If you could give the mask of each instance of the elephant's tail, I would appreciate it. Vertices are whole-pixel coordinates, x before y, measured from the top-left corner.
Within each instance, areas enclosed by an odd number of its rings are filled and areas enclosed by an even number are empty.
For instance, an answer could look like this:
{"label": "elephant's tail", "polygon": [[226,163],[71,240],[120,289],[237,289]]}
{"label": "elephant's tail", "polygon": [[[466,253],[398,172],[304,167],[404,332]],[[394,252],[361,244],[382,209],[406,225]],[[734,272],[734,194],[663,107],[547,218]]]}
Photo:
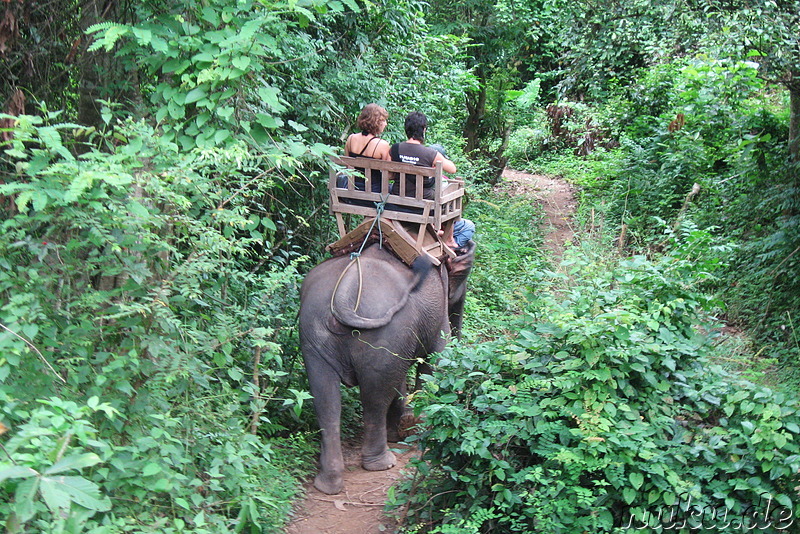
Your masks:
{"label": "elephant's tail", "polygon": [[331,313],[341,323],[351,328],[370,329],[382,327],[389,323],[396,313],[405,306],[411,294],[431,270],[431,263],[427,258],[419,257],[414,263],[411,269],[388,267],[382,261],[370,258],[357,257],[347,264],[336,283],[331,299]]}

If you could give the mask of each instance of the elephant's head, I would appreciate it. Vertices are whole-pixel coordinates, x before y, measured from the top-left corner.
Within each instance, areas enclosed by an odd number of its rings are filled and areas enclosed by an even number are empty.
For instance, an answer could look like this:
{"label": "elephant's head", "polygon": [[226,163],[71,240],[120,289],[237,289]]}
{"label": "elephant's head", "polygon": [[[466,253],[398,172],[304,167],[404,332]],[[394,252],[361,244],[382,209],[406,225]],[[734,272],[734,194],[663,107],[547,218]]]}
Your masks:
{"label": "elephant's head", "polygon": [[448,304],[449,319],[451,327],[451,334],[460,339],[463,320],[463,310],[465,301],[467,285],[467,280],[474,264],[474,260],[476,245],[474,241],[470,240],[467,245],[467,250],[464,254],[448,260],[447,264],[449,281]]}

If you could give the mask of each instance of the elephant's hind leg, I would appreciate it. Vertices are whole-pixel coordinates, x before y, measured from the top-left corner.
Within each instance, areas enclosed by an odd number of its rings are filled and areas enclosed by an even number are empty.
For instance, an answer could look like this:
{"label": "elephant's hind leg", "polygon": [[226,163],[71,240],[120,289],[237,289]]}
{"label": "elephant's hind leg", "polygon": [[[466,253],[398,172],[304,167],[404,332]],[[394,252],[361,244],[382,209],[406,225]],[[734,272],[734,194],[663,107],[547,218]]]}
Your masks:
{"label": "elephant's hind leg", "polygon": [[387,411],[395,396],[393,395],[394,389],[387,389],[385,384],[373,384],[362,382],[360,386],[363,410],[364,428],[364,436],[362,446],[362,465],[364,469],[376,471],[389,469],[396,464],[396,459],[393,453],[387,447]]}
{"label": "elephant's hind leg", "polygon": [[391,443],[396,443],[403,440],[400,434],[400,427],[401,419],[404,414],[406,406],[405,401],[406,391],[400,391],[395,397],[389,406],[386,419],[387,441]]}
{"label": "elephant's hind leg", "polygon": [[320,472],[315,478],[314,485],[319,491],[328,494],[336,494],[341,492],[344,487],[343,475],[344,471],[344,462],[342,453],[340,424],[341,406],[341,397],[340,382],[337,376],[332,371],[322,372],[319,367],[326,371],[327,367],[323,362],[317,362],[317,366],[310,365],[306,362],[311,393],[321,435]]}

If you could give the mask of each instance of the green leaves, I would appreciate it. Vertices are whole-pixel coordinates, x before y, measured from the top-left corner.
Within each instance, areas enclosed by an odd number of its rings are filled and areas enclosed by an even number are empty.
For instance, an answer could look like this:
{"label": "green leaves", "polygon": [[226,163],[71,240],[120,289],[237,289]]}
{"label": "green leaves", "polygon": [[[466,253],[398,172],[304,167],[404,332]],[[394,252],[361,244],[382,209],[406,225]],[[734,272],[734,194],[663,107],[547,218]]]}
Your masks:
{"label": "green leaves", "polygon": [[131,68],[144,69],[160,82],[148,92],[156,119],[161,123],[167,138],[178,142],[184,150],[225,146],[242,139],[257,146],[281,144],[271,131],[282,128],[286,121],[282,115],[298,116],[285,103],[286,82],[276,83],[288,76],[279,66],[287,59],[295,68],[302,64],[293,63],[292,56],[314,57],[316,44],[299,28],[316,18],[310,6],[325,7],[325,2],[290,2],[279,9],[248,0],[240,3],[219,2],[212,5],[185,5],[186,14],[177,16],[154,13],[137,25],[100,24],[91,29],[98,36],[92,47],[109,49],[121,39],[129,40],[117,49],[120,59],[131,64]]}
{"label": "green leaves", "polygon": [[107,511],[111,508],[109,499],[101,494],[97,485],[81,477],[69,476],[52,477],[44,476],[40,478],[39,490],[43,499],[52,512],[56,514],[69,509],[73,503],[93,511]]}
{"label": "green leaves", "polygon": [[[498,341],[452,346],[441,357],[431,385],[415,397],[428,428],[420,438],[424,461],[441,468],[414,480],[415,493],[421,491],[426,497],[397,495],[399,504],[407,497],[412,514],[451,509],[453,516],[466,517],[476,509],[494,506],[500,515],[495,524],[499,530],[519,530],[611,532],[628,516],[642,517],[687,502],[706,509],[725,507],[734,515],[756,505],[763,494],[786,497],[781,477],[790,477],[795,485],[800,464],[800,435],[789,433],[800,428],[800,403],[728,375],[710,363],[710,346],[694,331],[700,319],[699,296],[687,290],[680,275],[684,269],[675,257],[653,262],[641,257],[600,263],[591,261],[587,250],[570,257],[570,286],[551,296],[539,292],[529,319],[513,342]],[[605,515],[585,513],[599,505],[612,512]],[[434,520],[447,522],[449,518],[434,514]]]}
{"label": "green leaves", "polygon": [[263,87],[258,88],[257,92],[263,103],[265,103],[273,112],[277,112],[279,113],[286,110],[286,107],[280,102],[278,89],[268,85]]}
{"label": "green leaves", "polygon": [[44,471],[44,475],[52,475],[72,470],[79,470],[86,467],[94,466],[102,461],[100,457],[94,453],[84,453],[63,458]]}
{"label": "green leaves", "polygon": [[638,491],[641,488],[644,481],[644,474],[637,472],[633,472],[629,474],[629,479],[634,490]]}
{"label": "green leaves", "polygon": [[[62,158],[58,145],[69,146],[69,129],[55,128],[62,140],[39,134],[43,120],[21,116],[14,131],[14,150],[3,154],[19,174],[4,174],[0,195],[17,201],[20,211],[7,202],[0,235],[0,321],[29,342],[0,331],[0,420],[11,430],[2,436],[5,452],[0,457],[0,516],[9,532],[87,530],[104,521],[123,533],[130,530],[126,516],[148,524],[187,525],[202,512],[205,526],[196,530],[197,534],[227,531],[245,501],[259,525],[280,525],[288,515],[297,464],[280,468],[263,436],[285,434],[288,423],[299,426],[309,419],[308,396],[296,370],[289,316],[283,311],[296,307],[299,257],[286,234],[285,216],[268,202],[283,183],[281,176],[267,172],[245,144],[186,154],[143,123],[118,124],[110,136],[98,135],[106,150],[84,152],[80,158]],[[256,349],[261,349],[262,382],[252,383]],[[292,140],[291,154],[304,146],[303,142]],[[54,373],[63,378],[63,385],[55,385]],[[272,248],[280,240],[285,251]]]}
{"label": "green leaves", "polygon": [[[101,405],[95,401],[95,408],[83,407],[54,398],[49,401],[50,407],[38,409],[31,421],[12,431],[11,437],[4,447],[4,452],[12,464],[0,458],[0,488],[14,498],[7,504],[0,505],[0,509],[10,518],[6,525],[9,532],[21,532],[25,524],[37,517],[49,515],[62,521],[78,512],[88,518],[96,512],[108,511],[111,507],[110,501],[101,491],[99,486],[85,477],[72,474],[77,471],[84,471],[103,462],[98,453],[74,451],[69,446],[74,437],[82,445],[88,440],[87,423],[83,417]],[[102,442],[94,440],[94,445],[103,446]]]}
{"label": "green leaves", "polygon": [[622,491],[623,498],[626,504],[632,504],[637,496],[637,492],[634,488],[626,487]]}
{"label": "green leaves", "polygon": [[89,27],[86,33],[98,33],[99,37],[89,46],[88,51],[95,51],[102,48],[109,52],[120,39],[131,32],[130,26],[108,22],[104,22]]}
{"label": "green leaves", "polygon": [[187,93],[184,98],[183,103],[185,105],[194,103],[204,98],[208,95],[206,88],[202,87],[196,87]]}
{"label": "green leaves", "polygon": [[27,478],[38,475],[38,472],[31,468],[23,466],[10,466],[0,470],[0,482],[4,481],[11,478]]}

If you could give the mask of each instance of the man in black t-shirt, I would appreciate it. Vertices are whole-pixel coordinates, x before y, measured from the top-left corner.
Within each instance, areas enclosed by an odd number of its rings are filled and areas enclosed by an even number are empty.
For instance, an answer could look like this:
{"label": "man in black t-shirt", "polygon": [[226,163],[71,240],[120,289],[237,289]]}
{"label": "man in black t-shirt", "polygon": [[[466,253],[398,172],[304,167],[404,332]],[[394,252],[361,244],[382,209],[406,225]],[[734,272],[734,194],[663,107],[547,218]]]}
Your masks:
{"label": "man in black t-shirt", "polygon": [[[456,167],[454,163],[435,150],[424,145],[424,138],[427,127],[427,118],[422,112],[411,112],[405,120],[405,130],[408,141],[391,145],[390,154],[392,161],[408,163],[419,166],[432,167],[437,161],[441,161],[443,171],[449,173],[456,173]],[[434,177],[429,177],[424,183],[423,197],[427,199],[434,199]],[[415,184],[412,180],[407,180],[406,191],[415,191]],[[399,190],[399,185],[395,183],[395,195]]]}
{"label": "man in black t-shirt", "polygon": [[[424,138],[427,127],[427,118],[422,112],[410,112],[405,121],[405,131],[408,141],[391,145],[390,154],[392,161],[408,163],[419,166],[433,167],[437,161],[442,161],[442,171],[449,173],[456,173],[456,166],[452,161],[446,158],[443,152],[424,145]],[[470,220],[460,219],[454,222],[452,238],[446,237],[447,245],[456,248],[464,247],[471,238],[475,231],[475,226]],[[423,199],[434,199],[434,177],[429,177],[423,184]],[[412,180],[407,179],[406,191],[415,191],[415,184]],[[392,194],[399,194],[399,184],[394,183]]]}

